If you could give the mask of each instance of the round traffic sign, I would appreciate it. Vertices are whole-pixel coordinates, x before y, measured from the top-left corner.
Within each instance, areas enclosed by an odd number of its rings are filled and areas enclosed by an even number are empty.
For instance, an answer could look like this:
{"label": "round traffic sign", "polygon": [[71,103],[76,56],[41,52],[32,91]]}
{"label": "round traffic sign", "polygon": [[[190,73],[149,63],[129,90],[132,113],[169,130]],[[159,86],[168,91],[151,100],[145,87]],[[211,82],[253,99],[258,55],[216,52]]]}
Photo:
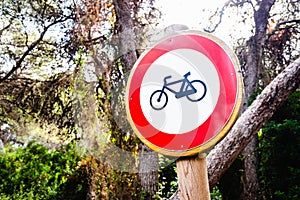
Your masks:
{"label": "round traffic sign", "polygon": [[242,98],[242,80],[240,75],[238,62],[234,54],[227,45],[217,38],[209,34],[196,31],[186,31],[179,34],[163,39],[147,51],[142,54],[135,64],[131,72],[127,86],[126,93],[126,109],[129,121],[134,131],[143,142],[152,149],[166,155],[177,156],[182,156],[191,155],[209,149],[225,135],[233,124],[238,114]]}

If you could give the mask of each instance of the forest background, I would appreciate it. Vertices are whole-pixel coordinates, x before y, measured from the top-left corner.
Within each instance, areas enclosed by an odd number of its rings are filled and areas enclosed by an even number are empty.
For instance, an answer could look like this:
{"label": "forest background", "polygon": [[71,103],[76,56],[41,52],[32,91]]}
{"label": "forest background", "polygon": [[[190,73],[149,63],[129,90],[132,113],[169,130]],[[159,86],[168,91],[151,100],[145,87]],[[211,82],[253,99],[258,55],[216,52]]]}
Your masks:
{"label": "forest background", "polygon": [[[140,54],[160,38],[186,28],[182,25],[168,25],[163,22],[164,10],[158,6],[164,1],[155,0],[21,0],[0,0],[0,177],[0,199],[178,199],[179,193],[176,172],[175,158],[167,157],[151,151],[136,138],[127,122],[124,103],[124,93],[128,74]],[[300,0],[229,0],[207,8],[201,7],[195,15],[202,18],[189,19],[194,22],[191,28],[215,34],[228,43],[236,53],[240,62],[245,89],[245,94],[241,116],[225,138],[210,151],[207,156],[211,199],[299,199],[300,195],[300,154],[300,113],[299,68],[300,36]],[[193,1],[179,1],[177,7],[184,4],[195,13]],[[184,18],[183,14],[178,13],[178,18]],[[228,25],[231,20],[234,24]]]}

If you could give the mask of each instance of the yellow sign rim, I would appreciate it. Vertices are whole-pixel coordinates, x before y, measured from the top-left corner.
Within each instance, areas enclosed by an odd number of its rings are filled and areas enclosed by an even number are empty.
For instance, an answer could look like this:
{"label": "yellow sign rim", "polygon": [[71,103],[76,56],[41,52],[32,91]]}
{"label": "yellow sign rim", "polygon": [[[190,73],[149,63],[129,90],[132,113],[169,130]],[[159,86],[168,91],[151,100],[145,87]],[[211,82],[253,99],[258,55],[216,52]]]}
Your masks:
{"label": "yellow sign rim", "polygon": [[[128,78],[126,89],[125,99],[126,107],[127,118],[134,132],[138,137],[141,141],[154,151],[169,156],[179,157],[184,156],[189,156],[194,155],[198,153],[204,152],[210,149],[224,137],[229,131],[235,122],[238,117],[242,102],[243,96],[243,84],[241,71],[238,59],[233,51],[228,45],[218,38],[210,34],[204,32],[193,30],[189,30],[187,31],[181,31],[163,38],[150,48],[142,53],[138,60],[135,63]],[[134,73],[138,65],[145,55],[157,44],[167,39],[171,38],[175,36],[184,35],[188,34],[194,34],[205,37],[213,41],[219,45],[228,55],[233,63],[236,71],[237,83],[237,88],[238,88],[237,92],[236,101],[232,112],[229,118],[225,124],[219,132],[212,138],[203,144],[197,147],[187,150],[182,151],[176,150],[170,150],[158,147],[147,140],[143,136],[138,130],[135,125],[132,119],[130,114],[128,98],[129,96],[129,87]]]}

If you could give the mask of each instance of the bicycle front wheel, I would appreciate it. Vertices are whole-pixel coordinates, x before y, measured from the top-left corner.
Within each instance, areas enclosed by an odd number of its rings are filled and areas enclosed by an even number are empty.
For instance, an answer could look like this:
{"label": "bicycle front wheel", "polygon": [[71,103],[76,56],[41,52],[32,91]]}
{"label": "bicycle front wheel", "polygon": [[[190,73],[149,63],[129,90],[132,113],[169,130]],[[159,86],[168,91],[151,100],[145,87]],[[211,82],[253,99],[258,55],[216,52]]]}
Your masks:
{"label": "bicycle front wheel", "polygon": [[[196,102],[201,100],[205,97],[207,90],[207,88],[204,82],[199,80],[195,80],[191,81],[191,83],[196,90],[196,93],[191,94],[187,96],[187,99],[193,102]],[[189,85],[187,85],[186,90],[187,92],[187,90],[191,90],[191,86]]]}
{"label": "bicycle front wheel", "polygon": [[155,110],[160,110],[164,108],[167,104],[168,100],[168,96],[167,96],[166,92],[165,92],[162,90],[157,90],[155,91],[154,91],[150,97],[150,103],[151,107]]}

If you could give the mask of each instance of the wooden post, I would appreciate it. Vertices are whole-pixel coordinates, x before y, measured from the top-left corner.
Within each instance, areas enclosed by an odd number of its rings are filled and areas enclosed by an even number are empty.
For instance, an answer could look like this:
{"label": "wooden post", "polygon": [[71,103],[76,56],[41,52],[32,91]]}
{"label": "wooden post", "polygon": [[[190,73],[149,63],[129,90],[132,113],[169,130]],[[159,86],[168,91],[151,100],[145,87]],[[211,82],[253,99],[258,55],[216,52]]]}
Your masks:
{"label": "wooden post", "polygon": [[180,193],[180,199],[183,200],[210,200],[210,194],[208,181],[208,177],[206,163],[206,155],[203,153],[200,154],[195,156],[189,157],[184,157],[180,158],[176,161],[178,178]]}

